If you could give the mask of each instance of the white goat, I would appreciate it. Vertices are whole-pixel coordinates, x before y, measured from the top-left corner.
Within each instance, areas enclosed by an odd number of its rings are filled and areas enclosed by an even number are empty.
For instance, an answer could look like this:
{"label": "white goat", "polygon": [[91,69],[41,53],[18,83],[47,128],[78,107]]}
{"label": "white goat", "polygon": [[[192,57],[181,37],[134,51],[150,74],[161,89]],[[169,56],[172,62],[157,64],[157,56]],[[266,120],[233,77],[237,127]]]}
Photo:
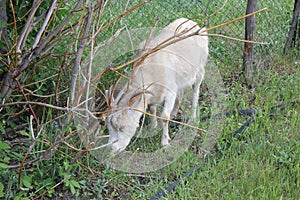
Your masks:
{"label": "white goat", "polygon": [[[139,65],[135,67],[131,77],[127,84],[119,93],[111,104],[111,111],[107,119],[107,124],[110,136],[108,141],[112,143],[112,151],[115,152],[123,151],[127,146],[134,135],[139,124],[140,118],[144,114],[135,110],[140,110],[145,111],[149,105],[150,112],[156,114],[156,105],[163,104],[163,109],[161,115],[162,118],[169,119],[174,108],[176,99],[183,89],[193,86],[193,92],[192,105],[193,113],[192,117],[196,118],[196,107],[198,103],[199,93],[199,88],[204,76],[205,71],[204,67],[207,61],[208,53],[208,37],[198,35],[201,33],[206,34],[206,28],[202,29],[194,22],[185,18],[181,18],[176,20],[163,29],[160,34],[149,41],[145,49],[151,49],[155,47],[168,39],[168,42],[177,41],[147,56]],[[168,122],[166,119],[163,123],[163,134],[161,140],[161,145],[168,145],[170,139],[168,131]],[[177,40],[190,34],[193,36]],[[139,46],[143,48],[146,42],[144,42]]]}

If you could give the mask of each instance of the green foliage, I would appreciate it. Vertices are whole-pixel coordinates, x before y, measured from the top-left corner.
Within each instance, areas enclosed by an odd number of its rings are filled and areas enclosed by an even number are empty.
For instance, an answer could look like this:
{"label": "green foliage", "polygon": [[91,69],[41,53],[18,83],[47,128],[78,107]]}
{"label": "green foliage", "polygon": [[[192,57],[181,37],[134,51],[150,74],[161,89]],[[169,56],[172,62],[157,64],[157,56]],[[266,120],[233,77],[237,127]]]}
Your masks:
{"label": "green foliage", "polygon": [[[8,168],[8,164],[10,160],[10,156],[9,158],[6,154],[10,152],[10,147],[8,143],[1,140],[0,141],[0,152],[1,150],[0,159],[0,177]],[[4,192],[5,188],[4,189],[5,180],[1,179],[0,186],[0,197],[2,197],[4,196]]]}
{"label": "green foliage", "polygon": [[0,181],[0,197],[3,197],[4,195],[4,186]]}
{"label": "green foliage", "polygon": [[72,195],[78,196],[79,195],[79,191],[75,188],[80,189],[80,184],[74,179],[72,177],[70,173],[70,171],[73,167],[74,169],[74,165],[70,165],[66,160],[61,168],[60,166],[59,173],[59,174],[64,180],[64,188],[70,189]]}

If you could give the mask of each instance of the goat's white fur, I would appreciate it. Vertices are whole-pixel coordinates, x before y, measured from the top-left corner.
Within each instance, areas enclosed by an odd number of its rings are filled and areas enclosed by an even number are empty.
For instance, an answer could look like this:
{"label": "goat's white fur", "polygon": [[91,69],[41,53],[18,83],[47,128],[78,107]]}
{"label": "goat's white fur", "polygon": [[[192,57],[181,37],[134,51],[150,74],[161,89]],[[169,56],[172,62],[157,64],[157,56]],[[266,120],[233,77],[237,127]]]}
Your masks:
{"label": "goat's white fur", "polygon": [[[151,113],[156,114],[156,105],[163,104],[163,109],[160,117],[169,119],[171,115],[172,110],[176,110],[175,105],[176,99],[182,92],[185,88],[193,86],[192,108],[193,112],[192,117],[196,118],[196,107],[198,103],[200,85],[204,77],[205,70],[204,68],[207,61],[208,53],[208,37],[197,34],[172,44],[152,54],[148,55],[145,59],[135,70],[127,84],[119,93],[115,99],[111,104],[111,112],[107,119],[107,124],[110,136],[109,140],[112,144],[112,152],[123,151],[127,146],[134,135],[138,126],[142,113],[131,109],[133,108],[145,111],[149,105]],[[167,39],[172,38],[170,41],[178,39],[178,35],[183,31],[190,30],[179,37],[183,37],[189,34],[196,32],[206,34],[206,28],[200,30],[199,26],[194,22],[185,18],[181,18],[176,20],[163,29],[160,34],[149,41],[145,49],[151,49]],[[170,139],[168,131],[168,121],[163,121],[163,134],[161,140],[161,145],[168,145]],[[146,42],[143,42],[140,46],[142,50]]]}

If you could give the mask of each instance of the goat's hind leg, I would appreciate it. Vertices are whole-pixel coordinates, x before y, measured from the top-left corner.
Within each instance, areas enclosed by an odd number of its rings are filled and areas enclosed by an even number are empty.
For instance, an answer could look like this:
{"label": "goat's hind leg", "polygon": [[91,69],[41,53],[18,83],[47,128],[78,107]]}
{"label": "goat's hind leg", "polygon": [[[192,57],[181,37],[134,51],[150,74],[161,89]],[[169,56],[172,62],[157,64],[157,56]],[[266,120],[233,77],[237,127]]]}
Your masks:
{"label": "goat's hind leg", "polygon": [[182,101],[184,92],[183,90],[180,90],[177,95],[173,110],[172,109],[171,116],[170,114],[171,119],[175,119],[175,118],[179,111],[180,105]]}
{"label": "goat's hind leg", "polygon": [[194,120],[196,119],[197,111],[198,102],[199,100],[200,86],[202,82],[203,78],[200,74],[197,78],[196,82],[193,85],[193,89],[192,106],[192,119]]}

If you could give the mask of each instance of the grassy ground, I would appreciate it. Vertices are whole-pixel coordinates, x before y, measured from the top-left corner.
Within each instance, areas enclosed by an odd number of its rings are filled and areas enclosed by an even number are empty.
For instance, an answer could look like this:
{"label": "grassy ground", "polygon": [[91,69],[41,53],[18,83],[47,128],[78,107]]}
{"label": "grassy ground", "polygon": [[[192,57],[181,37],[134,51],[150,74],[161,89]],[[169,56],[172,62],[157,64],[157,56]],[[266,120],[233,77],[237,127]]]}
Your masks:
{"label": "grassy ground", "polygon": [[[218,157],[211,159],[205,166],[183,181],[175,189],[166,199],[300,199],[298,190],[300,186],[300,124],[299,105],[292,107],[289,103],[284,110],[276,110],[269,115],[268,112],[272,106],[299,100],[300,88],[300,74],[299,59],[281,56],[274,60],[274,65],[262,70],[256,79],[257,85],[251,89],[245,87],[242,83],[235,79],[230,79],[228,107],[233,108],[246,108],[250,107],[259,110],[265,109],[267,113],[260,113],[255,118],[255,122],[241,135],[237,138],[232,138],[232,133],[249,118],[248,117],[228,118],[223,129],[223,137],[218,145],[226,144],[227,148]],[[147,199],[179,177],[190,168],[203,161],[198,159],[197,152],[194,147],[197,146],[197,140],[182,157],[171,165],[158,172],[146,174],[134,175],[119,174],[117,178],[111,181],[110,185],[116,189],[120,198]]]}

